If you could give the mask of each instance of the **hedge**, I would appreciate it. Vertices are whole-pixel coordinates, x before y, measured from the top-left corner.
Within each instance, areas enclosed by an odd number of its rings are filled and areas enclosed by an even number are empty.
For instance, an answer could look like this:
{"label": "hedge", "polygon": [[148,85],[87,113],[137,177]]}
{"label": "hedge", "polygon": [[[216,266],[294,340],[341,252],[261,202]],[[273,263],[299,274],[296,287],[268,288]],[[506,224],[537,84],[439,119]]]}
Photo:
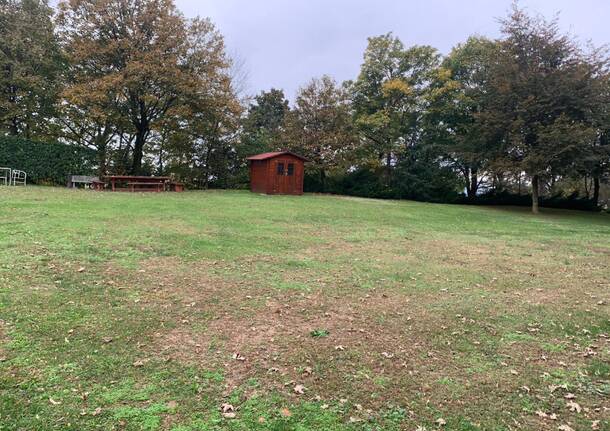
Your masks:
{"label": "hedge", "polygon": [[[586,211],[599,211],[600,209],[594,201],[588,198],[579,196],[577,192],[567,196],[559,194],[548,196],[541,196],[539,203],[540,207],[563,209],[568,209]],[[515,194],[504,191],[505,192],[492,192],[480,195],[474,200],[464,197],[457,202],[461,204],[488,205],[531,206],[532,202],[531,194]]]}
{"label": "hedge", "polygon": [[42,142],[29,140],[18,137],[0,136],[0,166],[25,171],[28,176],[28,182],[43,184],[65,184],[69,175],[89,175],[94,172],[96,157],[96,152],[90,149],[53,142]]}

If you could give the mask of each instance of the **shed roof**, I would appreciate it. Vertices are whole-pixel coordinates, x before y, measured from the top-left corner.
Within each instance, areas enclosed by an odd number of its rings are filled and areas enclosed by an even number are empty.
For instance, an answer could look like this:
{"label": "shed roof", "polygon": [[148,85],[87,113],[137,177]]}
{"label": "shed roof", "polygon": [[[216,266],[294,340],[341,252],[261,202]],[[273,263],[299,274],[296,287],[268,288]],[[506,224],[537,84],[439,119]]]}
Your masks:
{"label": "shed roof", "polygon": [[277,152],[268,152],[255,155],[248,157],[247,160],[265,160],[273,158],[284,155],[290,155],[300,159],[304,161],[309,161],[304,157],[299,155],[291,152],[289,151],[281,151]]}

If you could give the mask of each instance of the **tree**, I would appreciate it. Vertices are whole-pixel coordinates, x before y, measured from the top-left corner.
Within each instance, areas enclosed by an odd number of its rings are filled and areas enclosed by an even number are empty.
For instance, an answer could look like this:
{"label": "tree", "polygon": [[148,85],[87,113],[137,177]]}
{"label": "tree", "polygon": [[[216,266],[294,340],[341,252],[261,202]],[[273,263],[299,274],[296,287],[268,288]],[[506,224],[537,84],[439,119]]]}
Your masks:
{"label": "tree", "polygon": [[532,212],[538,213],[540,182],[544,176],[569,173],[574,167],[573,161],[583,158],[586,149],[596,137],[596,131],[589,119],[596,103],[592,103],[591,98],[597,98],[591,91],[592,70],[578,46],[572,39],[560,33],[557,22],[529,16],[515,5],[509,17],[502,21],[504,38],[500,43],[500,48],[490,79],[491,87],[490,108],[484,115],[484,120],[496,127],[500,126],[505,135],[502,154],[496,161],[517,171],[523,171],[531,178],[532,200]]}
{"label": "tree", "polygon": [[346,168],[345,163],[357,139],[352,123],[348,91],[338,86],[334,80],[327,75],[319,79],[313,79],[298,91],[294,109],[288,115],[286,121],[286,135],[291,149],[307,158],[311,162],[307,168],[317,173],[322,191],[324,191],[328,172],[340,167]]}
{"label": "tree", "polygon": [[286,99],[282,90],[272,89],[268,92],[263,91],[258,95],[254,97],[254,101],[249,105],[247,113],[242,122],[242,136],[240,148],[240,152],[247,156],[266,151],[279,150],[284,145],[281,141],[285,118],[290,110],[288,100]]}
{"label": "tree", "polygon": [[44,0],[0,0],[0,130],[11,135],[22,135],[26,137],[45,136],[50,134],[58,88],[58,76],[62,69],[63,63],[58,43],[54,33],[54,26],[51,19],[53,11]]}
{"label": "tree", "polygon": [[456,46],[443,61],[441,67],[437,70],[428,95],[428,109],[425,115],[425,134],[432,145],[436,146],[443,155],[444,159],[462,175],[468,197],[472,200],[476,197],[487,163],[497,149],[496,145],[501,139],[496,128],[488,128],[481,122],[480,114],[487,109],[487,101],[489,72],[494,53],[498,45],[489,39],[478,37],[470,37],[466,43]]}
{"label": "tree", "polygon": [[587,120],[598,131],[595,139],[590,140],[583,158],[576,161],[577,166],[576,170],[583,176],[586,182],[588,178],[592,178],[592,194],[591,198],[595,206],[599,205],[601,182],[610,180],[610,74],[608,70],[608,59],[605,51],[593,51],[585,64],[590,77],[587,81],[590,87],[589,91],[590,97],[588,101],[591,106]]}
{"label": "tree", "polygon": [[[60,29],[73,69],[74,80],[67,92],[69,102],[82,106],[103,102],[105,115],[126,121],[125,132],[133,135],[131,173],[141,172],[144,153],[154,130],[158,130],[166,116],[172,116],[174,110],[180,111],[186,95],[207,92],[205,85],[216,82],[215,74],[222,74],[230,65],[224,53],[223,39],[209,20],[202,19],[186,20],[176,9],[172,0],[70,0],[60,2]],[[117,95],[107,105],[108,93]]]}
{"label": "tree", "polygon": [[388,174],[392,165],[400,155],[404,155],[408,149],[419,141],[421,129],[421,117],[425,108],[424,96],[433,73],[439,62],[439,56],[435,49],[428,46],[414,46],[406,49],[401,41],[390,33],[382,36],[370,38],[358,78],[351,86],[354,110],[355,121],[372,154],[376,155],[380,162],[385,162]]}
{"label": "tree", "polygon": [[187,96],[183,107],[172,120],[175,123],[167,128],[170,132],[167,145],[169,171],[177,173],[186,178],[194,185],[207,189],[211,182],[223,187],[233,184],[231,180],[239,166],[236,150],[241,112],[242,108],[231,84],[228,67],[223,73],[203,74],[199,75],[208,77],[200,83],[198,91],[194,91]]}

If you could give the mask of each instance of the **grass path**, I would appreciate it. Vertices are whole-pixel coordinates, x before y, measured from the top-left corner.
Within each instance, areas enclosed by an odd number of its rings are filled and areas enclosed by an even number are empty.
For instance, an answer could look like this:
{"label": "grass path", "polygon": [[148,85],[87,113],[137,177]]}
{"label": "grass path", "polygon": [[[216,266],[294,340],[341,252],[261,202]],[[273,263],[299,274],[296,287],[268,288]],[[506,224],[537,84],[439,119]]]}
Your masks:
{"label": "grass path", "polygon": [[241,192],[189,192],[181,194],[117,194],[32,187],[0,190],[0,430],[363,430],[514,430],[519,429],[610,430],[610,219],[609,215],[547,210],[532,217],[526,209],[470,207],[309,195],[301,197],[264,196]]}

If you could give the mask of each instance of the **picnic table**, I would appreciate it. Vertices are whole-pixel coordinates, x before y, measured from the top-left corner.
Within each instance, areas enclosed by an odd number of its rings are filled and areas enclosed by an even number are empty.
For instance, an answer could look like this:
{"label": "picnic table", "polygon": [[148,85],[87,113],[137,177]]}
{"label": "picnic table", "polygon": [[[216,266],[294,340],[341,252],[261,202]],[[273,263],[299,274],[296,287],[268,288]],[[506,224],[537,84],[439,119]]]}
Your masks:
{"label": "picnic table", "polygon": [[111,183],[112,192],[117,190],[116,184],[126,184],[130,192],[141,191],[151,191],[160,192],[165,190],[165,184],[170,181],[170,177],[156,176],[142,176],[120,175],[111,175],[104,178]]}

